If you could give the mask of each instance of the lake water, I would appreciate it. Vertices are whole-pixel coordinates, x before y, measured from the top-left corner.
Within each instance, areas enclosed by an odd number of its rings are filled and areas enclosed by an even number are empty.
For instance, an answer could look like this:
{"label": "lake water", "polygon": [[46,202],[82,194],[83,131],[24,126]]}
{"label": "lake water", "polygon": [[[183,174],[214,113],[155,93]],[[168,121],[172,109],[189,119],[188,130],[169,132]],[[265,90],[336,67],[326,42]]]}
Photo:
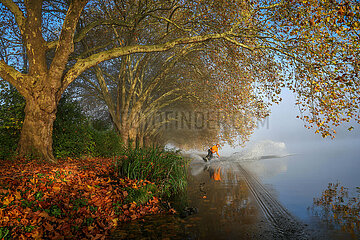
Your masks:
{"label": "lake water", "polygon": [[[341,226],[336,224],[329,224],[334,222],[333,216],[329,213],[327,217],[318,215],[323,206],[314,206],[314,198],[320,198],[330,183],[339,183],[339,185],[348,188],[349,196],[357,196],[356,187],[360,187],[360,138],[352,137],[332,140],[326,139],[309,139],[305,142],[297,141],[289,141],[289,144],[279,141],[263,140],[249,143],[247,147],[234,149],[227,157],[222,157],[218,165],[222,167],[222,173],[234,172],[236,176],[236,166],[232,163],[238,163],[254,175],[258,177],[260,181],[283,206],[295,217],[315,231],[324,231],[331,235],[336,239],[350,239],[359,237],[359,235],[353,236],[337,231]],[[357,234],[359,234],[360,216],[356,215],[350,224],[357,225]],[[197,175],[196,167],[192,166],[192,175]],[[222,183],[222,188],[226,188],[227,184]],[[345,216],[347,222],[351,217]],[[196,160],[196,153],[192,157]],[[356,207],[359,209],[359,200]],[[222,194],[225,199],[227,194]],[[343,219],[339,219],[341,223]]]}
{"label": "lake water", "polygon": [[[351,239],[355,237],[344,233],[327,224],[322,224],[324,219],[314,216],[312,209],[313,199],[319,197],[329,184],[338,182],[342,185],[351,189],[360,186],[360,159],[360,140],[355,138],[346,140],[298,143],[289,144],[267,140],[255,142],[248,147],[209,163],[204,163],[201,158],[202,153],[193,153],[189,155],[193,159],[189,169],[189,187],[186,195],[182,196],[182,203],[190,207],[196,207],[197,213],[181,218],[169,215],[151,216],[141,220],[122,225],[114,236],[113,239],[207,239],[271,239],[274,235],[274,231],[269,229],[261,211],[258,207],[257,202],[250,190],[240,166],[257,176],[260,181],[278,201],[282,205],[305,226],[311,229],[312,233],[321,235],[323,239],[328,239],[328,233],[335,239]],[[287,239],[285,235],[280,239]]]}
{"label": "lake water", "polygon": [[272,146],[273,154],[279,154],[286,157],[264,159],[249,161],[247,164],[248,169],[260,177],[263,183],[273,190],[278,199],[290,212],[304,221],[309,221],[312,215],[307,209],[312,206],[314,197],[319,198],[322,192],[327,188],[329,183],[334,183],[338,182],[343,186],[348,188],[353,191],[360,186],[360,139],[354,138],[329,141],[309,141],[305,143],[301,143],[297,142],[289,145],[283,144],[284,148],[275,147],[280,143],[270,141],[264,142]]}
{"label": "lake water", "polygon": [[[249,172],[253,173],[275,198],[282,205],[294,216],[316,232],[320,229],[335,239],[357,239],[354,235],[344,234],[333,225],[329,224],[329,218],[314,216],[313,206],[314,198],[319,198],[328,187],[328,183],[338,183],[347,188],[355,195],[356,187],[360,187],[360,136],[359,125],[353,122],[344,125],[337,130],[336,139],[324,139],[314,133],[314,129],[306,129],[303,122],[295,117],[300,114],[295,104],[295,97],[291,92],[284,90],[281,96],[283,100],[281,104],[273,106],[270,118],[263,122],[251,137],[250,142],[246,143],[246,148],[223,146],[219,152],[222,158],[208,170],[200,156],[205,156],[207,152],[193,152],[191,155],[194,160],[189,169],[190,175],[189,187],[186,198],[187,204],[198,208],[198,213],[182,219],[168,216],[150,217],[145,220],[129,224],[130,228],[137,231],[123,231],[125,238],[115,236],[115,239],[127,239],[127,232],[134,233],[132,239],[155,239],[146,236],[155,236],[159,239],[163,238],[176,239],[270,239],[266,227],[266,223],[260,218],[261,212],[255,205],[255,200],[244,181],[243,174],[239,172],[238,163]],[[360,229],[360,216],[356,215],[354,224]],[[356,127],[350,132],[346,130],[350,126]]]}

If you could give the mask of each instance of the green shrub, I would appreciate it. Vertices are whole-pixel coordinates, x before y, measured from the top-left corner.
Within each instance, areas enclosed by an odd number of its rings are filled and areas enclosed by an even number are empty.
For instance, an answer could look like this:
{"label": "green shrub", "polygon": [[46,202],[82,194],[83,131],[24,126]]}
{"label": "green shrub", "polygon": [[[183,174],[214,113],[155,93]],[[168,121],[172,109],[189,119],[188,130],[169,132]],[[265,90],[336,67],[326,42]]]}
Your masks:
{"label": "green shrub", "polygon": [[25,102],[24,98],[21,96],[15,88],[1,80],[0,81],[0,159],[5,159],[11,157],[15,153],[20,136],[20,132],[24,118],[25,114],[24,115]]}
{"label": "green shrub", "polygon": [[[122,144],[120,136],[113,130],[109,129],[109,123],[101,120],[94,120],[92,124],[82,111],[79,103],[65,94],[61,99],[58,105],[56,119],[54,123],[53,138],[53,149],[55,158],[88,156],[107,157],[121,155]],[[7,159],[14,155],[17,147],[25,114],[24,115],[25,100],[14,87],[0,80],[0,159]]]}
{"label": "green shrub", "polygon": [[93,120],[91,125],[89,120],[82,112],[80,105],[75,101],[70,100],[65,96],[60,100],[56,120],[54,124],[53,146],[54,150],[54,154],[57,158],[66,157],[79,157],[83,156],[110,157],[115,156],[120,154],[122,148],[120,136],[113,130],[109,128],[108,124],[106,122],[99,120]]}
{"label": "green shrub", "polygon": [[119,172],[122,175],[132,179],[154,181],[160,188],[160,192],[161,194],[169,197],[170,195],[184,190],[186,186],[186,167],[188,162],[176,152],[167,151],[156,148],[128,148],[124,154],[128,157],[123,159],[121,163],[115,163],[115,166],[118,166]]}
{"label": "green shrub", "polygon": [[72,100],[65,95],[60,101],[58,107],[57,116],[54,125],[53,140],[53,144],[54,154],[56,158],[68,157],[79,157],[83,155],[90,155],[93,151],[94,142],[92,140],[91,127],[86,117],[82,112],[80,105],[76,101]]}
{"label": "green shrub", "polygon": [[98,131],[94,129],[92,129],[91,133],[92,139],[94,143],[93,150],[93,156],[100,157],[111,157],[119,155],[123,152],[123,147],[122,143],[121,138],[114,130]]}
{"label": "green shrub", "polygon": [[112,125],[110,121],[109,120],[97,119],[93,119],[91,122],[92,128],[98,131],[106,131],[111,129]]}

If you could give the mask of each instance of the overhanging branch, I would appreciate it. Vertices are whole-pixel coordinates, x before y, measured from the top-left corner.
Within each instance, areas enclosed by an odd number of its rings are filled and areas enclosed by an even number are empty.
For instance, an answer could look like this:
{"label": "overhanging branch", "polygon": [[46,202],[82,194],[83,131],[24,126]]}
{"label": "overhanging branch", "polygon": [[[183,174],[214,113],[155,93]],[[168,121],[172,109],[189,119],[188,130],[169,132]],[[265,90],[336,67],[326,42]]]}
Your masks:
{"label": "overhanging branch", "polygon": [[0,77],[14,86],[15,86],[18,91],[24,96],[28,95],[27,94],[26,83],[30,82],[28,81],[27,80],[28,76],[24,74],[21,73],[14,68],[6,64],[4,60],[0,60]]}
{"label": "overhanging branch", "polygon": [[[114,25],[127,27],[131,27],[131,25],[125,23],[117,20],[111,20],[101,20],[93,22],[84,28],[76,35],[74,39],[74,43],[78,43],[79,42],[85,38],[88,32],[89,32],[94,28],[98,26],[105,25]],[[54,41],[47,43],[47,49],[49,50],[56,47],[58,43],[58,40]]]}
{"label": "overhanging branch", "polygon": [[23,13],[17,5],[11,0],[0,0],[0,2],[12,12],[14,16],[18,26],[22,35],[24,35],[25,27],[25,23],[26,19]]}

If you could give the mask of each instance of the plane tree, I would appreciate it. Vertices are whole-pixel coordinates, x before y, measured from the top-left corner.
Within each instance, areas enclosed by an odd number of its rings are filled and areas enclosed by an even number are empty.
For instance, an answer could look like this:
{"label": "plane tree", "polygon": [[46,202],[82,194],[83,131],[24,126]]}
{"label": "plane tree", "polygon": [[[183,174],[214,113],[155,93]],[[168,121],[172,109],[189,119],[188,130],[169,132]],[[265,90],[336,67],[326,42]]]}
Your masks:
{"label": "plane tree", "polygon": [[[82,94],[84,98],[91,98],[97,101],[101,101],[106,107],[111,117],[114,127],[121,135],[125,144],[129,141],[138,141],[141,145],[144,139],[157,134],[157,130],[164,124],[170,121],[159,121],[149,126],[150,119],[155,120],[155,115],[162,109],[181,99],[186,97],[186,93],[181,90],[181,84],[173,78],[169,77],[174,70],[174,66],[188,54],[192,52],[202,50],[193,46],[199,44],[190,44],[175,48],[165,53],[141,53],[129,55],[103,62],[83,73],[74,85]],[[91,37],[91,41],[81,41],[85,54],[94,51],[102,43],[119,46],[132,44],[137,41],[144,43],[149,43],[153,42],[160,43],[165,40],[170,40],[175,35],[179,35],[178,30],[169,28],[164,32],[158,29],[158,25],[152,25],[148,23],[145,16],[156,11],[151,7],[141,14],[134,14],[142,11],[142,5],[120,4],[114,9],[103,3],[97,11],[97,15],[109,18],[113,17],[126,19],[130,22],[138,23],[131,27],[124,25],[117,26],[113,25],[110,30],[110,37],[108,29],[102,29]],[[88,18],[83,21],[92,21],[93,15]]]}
{"label": "plane tree", "polygon": [[[47,160],[54,161],[52,150],[52,132],[58,102],[66,88],[81,74],[88,69],[108,60],[132,54],[165,51],[189,44],[202,43],[222,47],[231,44],[231,55],[235,56],[233,61],[241,61],[240,57],[249,53],[255,60],[262,61],[261,57],[274,60],[264,75],[269,74],[271,82],[260,84],[260,88],[254,83],[247,86],[261,96],[264,92],[258,90],[265,88],[278,94],[278,81],[294,90],[298,97],[301,112],[307,110],[309,114],[302,117],[311,125],[315,127],[325,136],[331,134],[330,127],[354,117],[359,122],[358,52],[359,36],[359,2],[354,0],[346,1],[291,0],[255,1],[196,0],[180,1],[165,0],[157,1],[105,1],[114,10],[124,3],[127,8],[119,9],[118,14],[112,17],[95,17],[104,1],[88,1],[84,0],[58,1],[27,0],[23,1],[0,0],[2,24],[1,29],[1,40],[7,42],[0,46],[5,46],[6,58],[0,59],[0,77],[12,84],[26,100],[25,116],[18,148],[19,155],[33,154]],[[90,34],[107,28],[113,42],[97,45],[85,52],[79,45],[83,41],[91,41]],[[154,26],[164,35],[173,30],[177,32],[160,41],[149,38],[144,42],[140,36],[141,31],[146,31],[147,26]],[[132,35],[129,40],[112,34],[113,26],[126,26]],[[126,14],[134,6],[140,6],[141,11],[133,13],[135,18],[126,18]],[[224,83],[217,85],[214,89],[220,88],[230,90]],[[256,75],[256,68],[249,67],[248,71]],[[24,60],[28,63],[27,68],[23,70]],[[18,56],[24,49],[27,55]],[[236,103],[240,99],[231,98]],[[218,49],[221,58],[225,58]],[[244,88],[235,88],[235,92]],[[236,53],[244,53],[237,57]],[[229,82],[235,87],[239,85]]]}
{"label": "plane tree", "polygon": [[[3,26],[3,32],[9,43],[13,42],[12,32],[17,32],[19,36],[13,47],[14,54],[17,48],[22,47],[26,48],[26,55],[28,63],[28,71],[24,73],[19,70],[16,65],[17,61],[13,60],[7,64],[3,58],[0,62],[0,76],[14,86],[26,100],[25,115],[18,148],[19,155],[33,154],[46,160],[55,161],[52,152],[52,137],[53,123],[56,117],[56,108],[63,92],[83,71],[103,61],[113,58],[127,55],[138,52],[151,52],[168,50],[179,44],[186,44],[220,38],[220,34],[211,34],[180,38],[154,45],[145,45],[137,44],[129,46],[114,47],[110,49],[101,49],[104,51],[96,51],[84,58],[71,59],[70,55],[74,52],[75,44],[85,37],[88,32],[100,25],[119,24],[137,24],[136,22],[128,23],[121,20],[96,21],[76,33],[76,28],[81,14],[88,1],[84,0],[75,0],[67,3],[56,5],[51,1],[47,2],[32,0],[16,3],[10,0],[1,0],[2,15],[7,24]],[[162,11],[162,5],[166,5],[166,9],[172,9],[176,5],[171,1],[162,1],[161,3],[156,2],[158,8]],[[89,12],[91,12],[96,3],[92,2],[89,5]],[[46,16],[47,23],[43,24]],[[12,29],[14,25],[19,29]],[[50,55],[51,59],[46,58]]]}
{"label": "plane tree", "polygon": [[[337,126],[344,122],[354,121],[360,123],[359,107],[360,103],[359,59],[360,39],[360,1],[315,1],[292,1],[293,6],[288,9],[280,9],[279,15],[286,16],[279,24],[274,24],[272,28],[280,30],[278,37],[285,35],[289,36],[282,41],[289,40],[294,51],[294,58],[288,62],[290,66],[286,75],[290,79],[284,83],[297,95],[297,102],[300,112],[299,118],[303,119],[307,128],[314,128],[315,133],[319,133],[324,137],[335,137]],[[349,130],[354,129],[350,126]]]}
{"label": "plane tree", "polygon": [[[277,88],[275,79],[277,75],[273,55],[248,51],[223,41],[219,43],[205,43],[191,44],[175,48],[165,53],[149,54],[135,54],[104,62],[93,68],[90,74],[84,73],[80,78],[84,80],[80,82],[86,96],[96,97],[104,102],[112,118],[115,128],[122,134],[124,142],[138,138],[141,142],[144,136],[158,134],[164,124],[168,125],[170,120],[163,117],[163,121],[149,124],[149,119],[154,120],[154,115],[164,108],[166,112],[176,111],[177,101],[184,99],[195,106],[188,109],[189,113],[195,110],[207,116],[206,121],[217,124],[217,132],[213,136],[224,141],[231,142],[239,135],[241,142],[245,142],[256,125],[256,121],[267,116],[266,103],[254,90],[266,83],[270,87],[265,91],[273,91]],[[112,26],[111,32],[116,38],[115,44],[119,46],[139,41],[143,43],[154,42],[159,42],[179,36],[179,25],[167,26],[165,32],[156,25],[143,24],[146,13],[140,14],[131,14],[141,12],[141,6],[128,6],[123,4],[117,7],[115,12],[104,3],[98,11],[100,16],[123,18],[138,23],[133,29],[126,26]],[[90,48],[95,50],[99,42],[104,42],[110,38],[107,31],[102,33],[97,32],[92,38],[90,42],[82,42],[88,52]],[[212,31],[221,23],[207,21],[205,28]],[[186,21],[201,21],[198,17],[191,18],[185,10],[180,16],[186,16]],[[220,121],[222,130],[220,135],[219,127]],[[188,23],[184,22],[180,26],[184,26]],[[253,85],[258,81],[258,86]]]}
{"label": "plane tree", "polygon": [[[264,82],[270,82],[269,75],[263,73],[274,63],[272,58],[266,60],[264,56],[255,56],[249,53],[239,58],[243,61],[230,64],[227,62],[230,54],[223,54],[223,59],[212,59],[204,54],[206,46],[202,45],[193,46],[189,45],[181,49],[181,53],[174,52],[151,54],[134,54],[124,58],[111,60],[97,66],[87,73],[82,75],[76,83],[76,87],[80,87],[84,99],[91,98],[93,102],[100,101],[104,103],[109,112],[115,127],[122,136],[124,142],[137,140],[142,145],[144,137],[148,140],[159,134],[163,136],[161,140],[165,141],[168,134],[163,131],[177,132],[177,142],[184,131],[192,131],[194,140],[201,143],[208,142],[196,135],[195,132],[200,131],[202,135],[208,135],[204,128],[208,128],[212,135],[209,140],[232,142],[237,139],[244,143],[255,127],[257,122],[267,116],[268,112],[264,97],[256,93],[255,88],[260,89]],[[175,126],[183,125],[184,118],[191,118],[184,128],[179,129]],[[249,68],[251,63],[261,58],[260,65]],[[203,117],[197,121],[195,117]],[[187,137],[187,142],[193,142]],[[202,126],[199,130],[196,125]],[[216,51],[212,54],[219,55]]]}

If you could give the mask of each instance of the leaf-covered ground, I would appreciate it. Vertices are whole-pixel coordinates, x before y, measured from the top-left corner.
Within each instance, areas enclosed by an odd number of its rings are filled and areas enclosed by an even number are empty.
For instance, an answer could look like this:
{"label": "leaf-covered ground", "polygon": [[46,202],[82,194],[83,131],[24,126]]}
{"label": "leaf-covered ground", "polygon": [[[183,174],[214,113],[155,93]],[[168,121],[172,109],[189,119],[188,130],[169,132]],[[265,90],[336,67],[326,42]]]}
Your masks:
{"label": "leaf-covered ground", "polygon": [[0,163],[0,238],[4,238],[25,239],[105,239],[119,222],[133,220],[145,215],[161,212],[159,200],[149,191],[147,202],[143,204],[129,201],[129,191],[140,189],[153,189],[146,187],[153,183],[146,181],[137,181],[126,178],[114,177],[112,169],[113,159],[95,159],[75,160],[69,158],[56,164],[30,162],[26,163],[7,161]]}

